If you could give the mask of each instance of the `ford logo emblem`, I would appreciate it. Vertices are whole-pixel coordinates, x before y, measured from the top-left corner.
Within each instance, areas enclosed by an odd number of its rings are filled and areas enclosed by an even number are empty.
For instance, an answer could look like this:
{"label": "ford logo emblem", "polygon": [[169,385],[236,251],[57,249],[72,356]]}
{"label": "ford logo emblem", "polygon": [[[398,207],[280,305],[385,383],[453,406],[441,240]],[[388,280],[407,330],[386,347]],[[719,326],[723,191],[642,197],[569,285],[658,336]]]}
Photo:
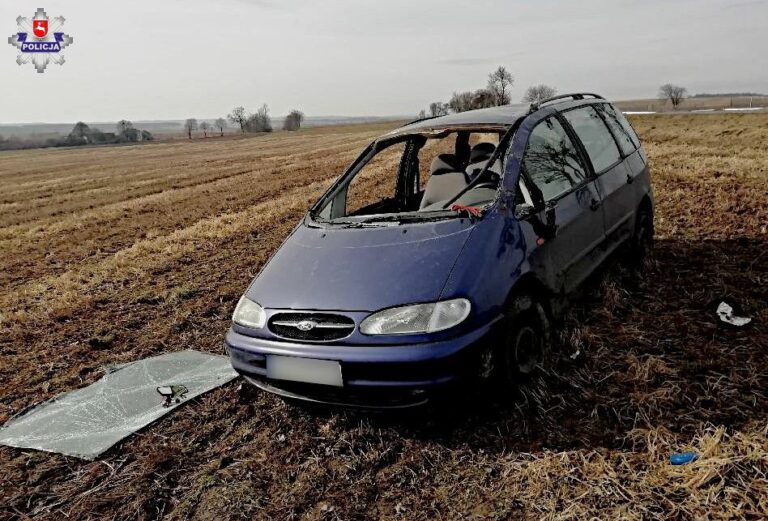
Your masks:
{"label": "ford logo emblem", "polygon": [[299,330],[304,331],[308,331],[316,327],[317,323],[311,320],[304,320],[299,322],[296,326]]}

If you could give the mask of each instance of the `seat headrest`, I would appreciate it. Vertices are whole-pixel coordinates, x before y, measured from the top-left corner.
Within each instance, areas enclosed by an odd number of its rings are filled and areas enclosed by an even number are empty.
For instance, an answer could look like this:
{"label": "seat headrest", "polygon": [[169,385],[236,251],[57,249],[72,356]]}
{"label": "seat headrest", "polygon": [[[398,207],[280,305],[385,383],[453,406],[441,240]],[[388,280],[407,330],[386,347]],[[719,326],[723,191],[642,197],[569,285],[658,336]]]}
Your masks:
{"label": "seat headrest", "polygon": [[430,171],[432,176],[439,175],[451,172],[455,172],[460,170],[457,158],[452,154],[440,154],[432,160]]}
{"label": "seat headrest", "polygon": [[479,161],[488,160],[493,154],[495,152],[496,146],[491,143],[486,142],[482,142],[473,146],[470,153],[470,163],[474,163]]}

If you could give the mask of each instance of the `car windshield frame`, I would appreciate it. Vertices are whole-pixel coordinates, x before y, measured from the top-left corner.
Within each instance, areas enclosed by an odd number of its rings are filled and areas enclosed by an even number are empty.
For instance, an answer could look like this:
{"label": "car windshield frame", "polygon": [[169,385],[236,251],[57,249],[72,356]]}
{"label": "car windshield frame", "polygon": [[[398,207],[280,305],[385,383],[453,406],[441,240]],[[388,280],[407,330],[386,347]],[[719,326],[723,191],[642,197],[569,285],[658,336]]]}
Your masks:
{"label": "car windshield frame", "polygon": [[[510,124],[472,124],[428,127],[415,130],[398,129],[371,142],[346,170],[312,206],[305,217],[306,224],[315,227],[348,227],[352,228],[394,226],[409,223],[433,221],[464,217],[461,213],[448,208],[462,195],[473,188],[481,177],[496,160],[507,155],[512,137],[522,118]],[[405,142],[407,147],[414,146],[415,139],[422,138],[424,142],[415,149],[417,155],[429,139],[443,139],[458,132],[479,133],[491,133],[499,135],[499,144],[482,171],[468,185],[438,209],[359,215],[341,216],[329,219],[320,215],[344,189],[348,187],[364,167],[379,153],[392,146]],[[486,210],[497,201],[503,184],[503,171],[497,187],[497,192],[492,201],[481,207]]]}

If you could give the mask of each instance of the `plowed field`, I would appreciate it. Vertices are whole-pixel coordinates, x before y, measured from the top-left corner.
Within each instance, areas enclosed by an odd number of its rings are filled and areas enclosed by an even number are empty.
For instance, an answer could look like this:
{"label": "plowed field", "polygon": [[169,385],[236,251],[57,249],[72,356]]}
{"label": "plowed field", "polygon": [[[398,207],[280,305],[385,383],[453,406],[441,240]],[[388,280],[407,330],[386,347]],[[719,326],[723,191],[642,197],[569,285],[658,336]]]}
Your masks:
{"label": "plowed field", "polygon": [[[559,345],[568,355],[523,391],[513,406],[475,397],[448,413],[393,416],[296,408],[235,381],[190,403],[89,463],[53,454],[0,447],[0,518],[39,519],[590,519],[766,519],[768,507],[768,115],[719,115],[643,116],[632,119],[650,156],[656,201],[656,253],[640,283],[630,283],[618,268],[610,269],[575,305],[564,325]],[[202,139],[137,146],[0,153],[0,424],[24,408],[101,378],[103,366],[188,348],[219,353],[232,309],[244,288],[314,200],[373,137],[385,133],[392,125],[357,125],[235,139]],[[713,308],[725,297],[754,320],[742,330],[719,325]],[[701,457],[689,466],[669,466],[670,452],[695,449]]]}

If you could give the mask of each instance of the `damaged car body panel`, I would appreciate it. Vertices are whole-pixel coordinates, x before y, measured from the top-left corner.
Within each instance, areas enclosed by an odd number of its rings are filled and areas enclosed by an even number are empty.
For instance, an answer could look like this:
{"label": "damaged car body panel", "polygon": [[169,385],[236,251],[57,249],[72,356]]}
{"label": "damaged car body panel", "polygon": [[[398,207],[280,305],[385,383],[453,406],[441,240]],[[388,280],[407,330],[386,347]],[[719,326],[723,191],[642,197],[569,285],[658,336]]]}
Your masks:
{"label": "damaged car body panel", "polygon": [[[325,228],[300,226],[269,262],[268,275],[256,279],[247,292],[249,299],[258,301],[262,294],[273,295],[268,305],[275,308],[298,309],[328,309],[352,311],[370,311],[402,304],[400,285],[407,286],[414,301],[429,301],[438,299],[446,278],[472,229],[471,223],[454,219],[427,223],[417,226],[390,226],[367,228]],[[393,261],[394,258],[410,258],[408,267]],[[392,279],[398,280],[400,284],[391,284]]]}
{"label": "damaged car body panel", "polygon": [[573,94],[529,106],[496,107],[418,121],[397,129],[374,141],[317,202],[252,283],[238,305],[225,343],[235,369],[266,390],[290,397],[330,403],[396,408],[424,402],[435,390],[496,369],[512,380],[535,369],[545,352],[550,318],[564,297],[578,286],[621,245],[640,256],[653,236],[653,208],[648,167],[642,147],[628,122],[608,102],[596,95]]}

